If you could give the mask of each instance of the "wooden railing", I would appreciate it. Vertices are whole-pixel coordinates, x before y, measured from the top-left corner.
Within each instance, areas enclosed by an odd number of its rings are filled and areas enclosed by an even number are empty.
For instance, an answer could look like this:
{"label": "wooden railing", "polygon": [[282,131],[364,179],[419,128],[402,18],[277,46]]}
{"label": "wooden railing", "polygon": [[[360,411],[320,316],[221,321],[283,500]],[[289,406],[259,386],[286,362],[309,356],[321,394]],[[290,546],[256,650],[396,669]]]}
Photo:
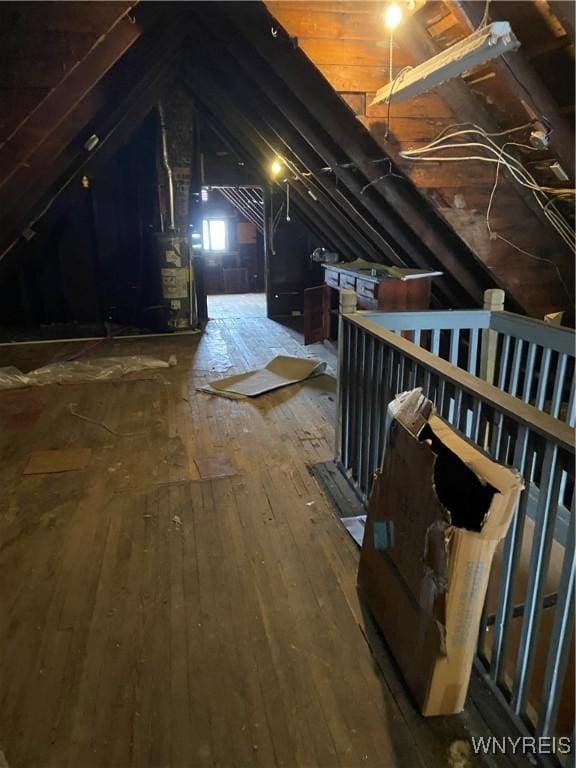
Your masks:
{"label": "wooden railing", "polygon": [[[446,421],[496,460],[518,469],[528,482],[504,544],[497,556],[481,626],[477,663],[496,694],[524,733],[552,736],[565,731],[567,717],[574,717],[565,687],[573,639],[575,518],[574,495],[574,333],[504,312],[446,312],[341,314],[339,345],[337,460],[362,499],[367,500],[375,470],[381,466],[385,441],[388,403],[400,392],[420,386]],[[492,368],[495,386],[476,375]],[[486,347],[491,347],[493,358],[486,360]]]}
{"label": "wooden railing", "polygon": [[573,330],[502,311],[470,311],[379,313],[364,313],[374,323],[409,338],[417,345],[461,368],[494,384],[502,391],[506,392],[574,426],[576,421],[574,362],[576,353]]}

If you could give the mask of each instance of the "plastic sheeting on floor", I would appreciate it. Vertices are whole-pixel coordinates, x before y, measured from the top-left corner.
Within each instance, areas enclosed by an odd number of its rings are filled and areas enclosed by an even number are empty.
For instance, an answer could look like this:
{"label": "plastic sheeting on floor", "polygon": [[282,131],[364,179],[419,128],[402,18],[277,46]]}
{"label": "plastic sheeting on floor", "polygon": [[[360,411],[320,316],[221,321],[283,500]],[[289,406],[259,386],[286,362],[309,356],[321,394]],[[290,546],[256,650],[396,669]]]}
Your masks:
{"label": "plastic sheeting on floor", "polygon": [[134,355],[132,356],[93,358],[84,360],[63,361],[49,364],[25,374],[13,366],[0,368],[0,390],[14,389],[31,386],[41,386],[57,383],[77,383],[108,380],[120,378],[130,373],[154,369],[168,368],[177,363],[174,358],[167,362],[147,356]]}

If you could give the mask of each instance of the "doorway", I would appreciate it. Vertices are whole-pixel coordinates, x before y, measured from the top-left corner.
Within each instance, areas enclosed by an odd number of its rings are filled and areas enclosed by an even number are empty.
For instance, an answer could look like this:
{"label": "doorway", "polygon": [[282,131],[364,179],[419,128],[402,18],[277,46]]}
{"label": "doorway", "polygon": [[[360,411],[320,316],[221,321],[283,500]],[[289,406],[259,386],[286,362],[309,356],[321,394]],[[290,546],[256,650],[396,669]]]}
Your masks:
{"label": "doorway", "polygon": [[207,186],[202,188],[202,229],[204,280],[209,319],[253,317],[266,317],[264,253],[264,202],[261,188],[253,186]]}

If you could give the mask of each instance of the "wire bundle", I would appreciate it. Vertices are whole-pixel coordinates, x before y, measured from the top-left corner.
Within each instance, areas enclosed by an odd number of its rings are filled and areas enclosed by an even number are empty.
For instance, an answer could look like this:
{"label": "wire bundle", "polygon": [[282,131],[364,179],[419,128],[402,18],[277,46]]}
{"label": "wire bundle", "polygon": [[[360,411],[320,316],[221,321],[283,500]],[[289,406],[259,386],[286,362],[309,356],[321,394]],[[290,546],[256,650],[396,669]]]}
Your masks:
{"label": "wire bundle", "polygon": [[[499,179],[501,167],[505,167],[515,182],[530,190],[539,206],[549,222],[572,251],[576,252],[575,242],[576,232],[555,207],[559,200],[574,199],[576,190],[572,188],[557,188],[540,185],[520,160],[506,150],[509,146],[524,150],[537,151],[533,146],[509,140],[500,146],[493,137],[503,136],[523,130],[530,127],[530,123],[505,131],[490,134],[474,123],[462,123],[449,126],[440,133],[438,137],[425,146],[401,152],[400,156],[406,160],[422,162],[460,162],[479,161],[496,165],[496,173],[486,213],[486,225],[491,236],[499,238],[520,252],[535,259],[553,264],[566,288],[556,264],[549,259],[529,253],[500,235],[491,228],[490,216]],[[476,154],[462,154],[459,150],[474,151]],[[451,131],[455,128],[464,128],[461,130]]]}
{"label": "wire bundle", "polygon": [[[431,142],[423,147],[401,152],[400,156],[406,160],[426,162],[459,162],[478,161],[496,164],[496,176],[487,213],[487,226],[490,231],[489,216],[499,177],[500,167],[504,166],[516,182],[529,189],[551,223],[565,242],[574,250],[575,231],[561,215],[555,210],[554,205],[558,198],[574,198],[576,190],[571,188],[557,188],[539,185],[535,179],[519,159],[506,151],[506,147],[516,147],[532,151],[538,151],[530,145],[509,141],[501,146],[491,137],[504,135],[525,129],[529,124],[495,134],[489,134],[477,125],[467,123],[450,126]],[[480,149],[488,154],[462,155],[434,155],[428,154],[456,149]],[[485,141],[453,141],[454,138],[476,136],[482,137]],[[473,125],[469,128],[450,133],[445,132],[461,125]]]}

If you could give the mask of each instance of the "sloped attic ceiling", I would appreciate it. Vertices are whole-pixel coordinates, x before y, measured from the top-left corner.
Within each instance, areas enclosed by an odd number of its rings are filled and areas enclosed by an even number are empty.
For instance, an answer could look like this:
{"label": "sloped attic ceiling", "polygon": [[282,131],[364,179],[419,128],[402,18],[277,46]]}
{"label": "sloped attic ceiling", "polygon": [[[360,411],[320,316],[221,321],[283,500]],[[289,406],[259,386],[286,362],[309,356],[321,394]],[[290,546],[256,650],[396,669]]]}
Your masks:
{"label": "sloped attic ceiling", "polygon": [[[429,162],[430,155],[405,160],[401,152],[424,146],[441,134],[473,128],[469,122],[495,135],[498,143],[511,142],[527,145],[532,129],[548,128],[549,150],[537,151],[530,147],[506,147],[521,159],[540,185],[556,187],[574,186],[574,46],[573,3],[550,3],[540,0],[521,2],[418,2],[411,5],[400,0],[405,19],[392,36],[392,76],[427,59],[465,37],[482,23],[485,10],[489,20],[509,20],[521,43],[520,50],[476,69],[419,97],[396,103],[371,105],[376,90],[390,81],[390,34],[383,21],[383,2],[298,2],[266,0],[270,12],[348,104],[385,153],[397,163],[441,215],[510,294],[518,296],[526,310],[541,317],[551,301],[571,305],[573,297],[574,266],[573,235],[569,232],[564,242],[546,218],[551,211],[573,223],[573,197],[542,207],[531,190],[519,185],[500,165],[496,193],[492,195],[496,173],[495,166],[480,160]],[[486,138],[468,133],[450,143],[477,142],[473,150],[434,151],[433,156],[483,155],[495,161],[495,157],[477,145]],[[569,184],[557,180],[548,169],[557,160],[570,177]]]}
{"label": "sloped attic ceiling", "polygon": [[[285,159],[292,200],[310,227],[346,258],[366,257],[387,263],[441,269],[446,275],[435,283],[435,304],[450,307],[479,306],[485,288],[503,286],[508,290],[510,307],[536,314],[567,307],[567,300],[560,284],[547,281],[537,295],[521,281],[507,281],[484,254],[479,254],[425,193],[419,192],[387,148],[383,148],[340,96],[261,3],[210,3],[50,3],[51,14],[42,11],[42,4],[5,4],[1,6],[11,42],[10,55],[4,59],[2,87],[11,112],[1,117],[0,250],[6,260],[17,257],[19,244],[40,227],[50,226],[50,218],[66,202],[73,180],[89,170],[96,173],[99,164],[116,150],[176,78],[193,94],[201,114],[222,139],[261,176],[276,152]],[[59,69],[39,88],[23,53],[31,49],[20,41],[36,34],[35,48],[54,64],[54,34],[60,39]],[[99,137],[96,149],[89,149],[91,136]]]}

